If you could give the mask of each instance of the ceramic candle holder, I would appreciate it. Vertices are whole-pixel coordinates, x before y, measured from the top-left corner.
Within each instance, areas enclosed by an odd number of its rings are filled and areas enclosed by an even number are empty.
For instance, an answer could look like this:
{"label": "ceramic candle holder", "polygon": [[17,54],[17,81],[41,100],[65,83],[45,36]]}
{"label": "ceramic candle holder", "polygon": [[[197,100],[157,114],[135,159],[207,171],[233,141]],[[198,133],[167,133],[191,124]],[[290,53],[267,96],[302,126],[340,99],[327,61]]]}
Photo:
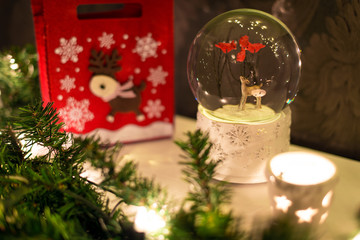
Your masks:
{"label": "ceramic candle holder", "polygon": [[286,216],[292,221],[297,224],[308,224],[313,226],[321,224],[326,220],[334,193],[334,188],[338,179],[336,167],[331,161],[319,155],[305,152],[288,152],[277,155],[268,162],[266,170],[266,175],[268,180],[270,199],[275,217]]}

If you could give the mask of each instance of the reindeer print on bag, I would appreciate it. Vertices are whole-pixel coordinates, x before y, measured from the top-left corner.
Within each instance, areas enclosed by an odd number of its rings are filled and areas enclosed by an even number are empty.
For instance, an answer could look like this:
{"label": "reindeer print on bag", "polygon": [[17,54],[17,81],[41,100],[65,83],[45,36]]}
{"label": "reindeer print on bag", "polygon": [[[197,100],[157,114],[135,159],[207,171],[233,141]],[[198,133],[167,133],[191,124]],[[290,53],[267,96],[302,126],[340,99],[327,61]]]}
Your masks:
{"label": "reindeer print on bag", "polygon": [[90,64],[88,68],[90,71],[94,73],[90,80],[89,86],[91,91],[95,96],[99,97],[104,101],[109,103],[111,109],[106,118],[108,122],[114,122],[114,117],[116,113],[122,113],[135,112],[137,121],[143,121],[145,117],[140,110],[141,98],[141,93],[145,88],[145,83],[143,80],[139,86],[135,86],[132,80],[122,83],[118,82],[115,78],[115,73],[121,70],[121,66],[116,63],[121,59],[121,57],[115,48],[110,55],[105,55],[103,51],[98,52],[92,48],[91,53]]}

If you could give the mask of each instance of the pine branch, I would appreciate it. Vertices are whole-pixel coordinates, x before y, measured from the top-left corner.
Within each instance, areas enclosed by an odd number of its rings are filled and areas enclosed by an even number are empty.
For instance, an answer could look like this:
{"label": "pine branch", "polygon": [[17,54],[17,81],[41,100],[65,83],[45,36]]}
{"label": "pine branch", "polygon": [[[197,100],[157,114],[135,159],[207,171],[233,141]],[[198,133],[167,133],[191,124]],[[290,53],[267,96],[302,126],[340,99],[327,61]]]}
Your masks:
{"label": "pine branch", "polygon": [[[110,238],[115,239],[133,232],[121,218],[119,214],[106,208],[101,195],[96,190],[94,186],[80,176],[83,170],[82,163],[90,156],[97,156],[97,160],[107,157],[113,157],[114,152],[101,149],[99,141],[91,140],[72,139],[66,132],[61,131],[62,123],[59,122],[57,112],[53,109],[51,104],[44,106],[40,103],[36,105],[23,108],[19,115],[12,122],[12,127],[5,128],[0,135],[0,158],[1,162],[0,171],[4,175],[0,180],[0,197],[7,200],[0,201],[0,206],[3,206],[4,211],[0,211],[1,214],[7,214],[0,222],[0,233],[10,234],[19,230],[23,231],[19,236],[37,236],[35,232],[23,228],[27,226],[26,222],[16,220],[16,226],[8,220],[15,214],[25,214],[21,218],[39,223],[43,221],[41,217],[37,221],[34,216],[44,216],[49,211],[49,217],[60,218],[63,225],[57,225],[55,232],[61,232],[61,228],[70,224],[81,229],[80,232],[87,232],[84,237],[88,236],[94,239],[105,239]],[[46,147],[49,151],[43,156],[29,156],[27,151],[23,151],[24,147],[31,147],[34,143]],[[59,234],[55,239],[67,239],[65,235]],[[106,169],[106,161],[103,165],[98,161],[98,167]],[[42,231],[48,232],[47,228]],[[95,149],[90,148],[97,145]],[[71,232],[68,236],[72,237]],[[111,174],[112,170],[107,172]]]}
{"label": "pine branch", "polygon": [[[203,134],[199,129],[193,133],[188,132],[187,135],[189,140],[185,142],[176,141],[176,143],[186,154],[184,157],[185,160],[179,163],[185,166],[183,172],[185,176],[185,180],[194,185],[195,189],[200,190],[200,196],[197,191],[190,194],[189,200],[196,198],[195,202],[200,201],[202,205],[207,207],[209,210],[213,210],[226,202],[225,199],[229,199],[229,189],[224,187],[224,182],[219,182],[215,183],[212,179],[214,178],[217,168],[221,162],[209,158],[209,155],[212,145],[209,141],[208,136]],[[223,196],[224,201],[220,200],[219,196]],[[213,193],[217,193],[214,196]]]}
{"label": "pine branch", "polygon": [[210,153],[212,145],[209,141],[208,136],[203,134],[199,129],[193,133],[187,132],[188,141],[175,141],[175,143],[185,152],[184,160],[179,163],[185,166],[183,170],[185,180],[194,186],[194,190],[189,192],[186,201],[191,203],[189,211],[182,209],[177,213],[173,220],[172,231],[169,239],[182,239],[186,237],[190,239],[239,239],[243,238],[243,234],[238,229],[237,220],[233,217],[231,213],[223,213],[222,206],[228,202],[230,193],[224,182],[215,182],[212,180],[216,173],[216,169],[221,162],[210,159]]}
{"label": "pine branch", "polygon": [[[154,203],[160,206],[164,205],[167,201],[167,192],[159,185],[155,183],[153,179],[149,179],[141,176],[137,170],[137,165],[132,161],[127,161],[125,162],[119,158],[119,152],[122,145],[118,143],[111,147],[104,149],[102,144],[100,144],[100,140],[93,137],[85,139],[75,139],[75,141],[79,141],[83,143],[86,150],[84,153],[84,158],[89,160],[93,166],[101,171],[103,178],[101,182],[97,184],[93,182],[87,181],[90,183],[106,192],[110,192],[127,204],[140,205],[151,207]],[[116,170],[120,166],[120,170]]]}
{"label": "pine branch", "polygon": [[313,226],[305,224],[297,224],[292,220],[293,216],[285,215],[284,216],[276,217],[272,219],[266,223],[262,223],[256,220],[253,226],[251,234],[249,236],[249,240],[276,240],[280,239],[293,240],[315,240],[319,238],[314,231]]}

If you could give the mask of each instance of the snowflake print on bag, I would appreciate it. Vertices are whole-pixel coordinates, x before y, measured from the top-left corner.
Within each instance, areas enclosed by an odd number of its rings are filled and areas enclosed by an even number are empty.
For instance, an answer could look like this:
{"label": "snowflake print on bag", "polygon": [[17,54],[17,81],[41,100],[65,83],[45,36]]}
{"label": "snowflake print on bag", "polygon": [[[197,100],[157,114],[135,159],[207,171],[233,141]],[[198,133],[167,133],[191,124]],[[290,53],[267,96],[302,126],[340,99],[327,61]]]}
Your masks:
{"label": "snowflake print on bag", "polygon": [[159,99],[154,100],[156,101],[149,100],[146,107],[144,107],[144,110],[147,114],[148,118],[153,119],[151,118],[157,117],[155,118],[160,118],[162,113],[165,109],[165,107],[161,104],[161,100]]}
{"label": "snowflake print on bag", "polygon": [[72,78],[68,75],[66,75],[64,79],[60,79],[61,87],[60,85],[60,90],[64,90],[68,93],[69,93],[71,89],[75,89],[76,88],[75,83],[75,78]]}
{"label": "snowflake print on bag", "polygon": [[73,128],[80,132],[84,130],[85,126],[85,123],[94,119],[94,114],[88,109],[90,104],[89,100],[88,99],[84,99],[80,101],[75,100],[72,96],[67,99],[67,104],[64,108],[60,108],[59,110],[59,114],[60,116],[63,120],[65,124],[64,130],[65,129]]}
{"label": "snowflake print on bag", "polygon": [[100,46],[101,48],[104,47],[108,49],[110,49],[111,45],[115,44],[115,42],[113,38],[114,35],[110,33],[111,34],[107,34],[106,32],[103,32],[101,37],[98,37],[99,43],[100,41]]}
{"label": "snowflake print on bag", "polygon": [[75,37],[73,37],[68,40],[67,40],[64,38],[60,38],[60,45],[59,47],[55,49],[55,54],[60,55],[61,57],[61,63],[65,64],[66,62],[71,61],[75,63],[78,62],[78,54],[83,51],[83,47],[77,44],[77,38]]}
{"label": "snowflake print on bag", "polygon": [[158,47],[161,43],[154,40],[151,33],[148,33],[148,35],[142,38],[138,37],[135,38],[137,42],[135,47],[132,51],[133,53],[137,53],[141,58],[141,61],[145,61],[147,58],[152,57],[156,58],[157,56],[157,49]]}
{"label": "snowflake print on bag", "polygon": [[166,80],[164,79],[168,76],[168,72],[164,71],[161,65],[156,68],[150,68],[149,70],[150,74],[147,78],[148,81],[152,82],[153,87],[157,87],[160,84],[166,84]]}

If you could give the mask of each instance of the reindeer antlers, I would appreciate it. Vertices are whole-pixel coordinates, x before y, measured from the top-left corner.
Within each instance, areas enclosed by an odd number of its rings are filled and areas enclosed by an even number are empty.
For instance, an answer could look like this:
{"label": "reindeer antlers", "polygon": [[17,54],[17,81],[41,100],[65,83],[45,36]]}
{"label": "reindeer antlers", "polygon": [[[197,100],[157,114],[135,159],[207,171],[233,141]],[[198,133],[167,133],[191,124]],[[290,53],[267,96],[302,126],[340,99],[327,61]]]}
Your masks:
{"label": "reindeer antlers", "polygon": [[104,74],[112,77],[115,78],[115,74],[116,72],[121,70],[121,65],[120,67],[117,63],[121,58],[120,54],[118,56],[118,52],[115,48],[112,52],[111,55],[105,55],[103,51],[100,50],[98,53],[95,49],[92,49],[91,52],[90,64],[88,68],[91,71],[96,74]]}

